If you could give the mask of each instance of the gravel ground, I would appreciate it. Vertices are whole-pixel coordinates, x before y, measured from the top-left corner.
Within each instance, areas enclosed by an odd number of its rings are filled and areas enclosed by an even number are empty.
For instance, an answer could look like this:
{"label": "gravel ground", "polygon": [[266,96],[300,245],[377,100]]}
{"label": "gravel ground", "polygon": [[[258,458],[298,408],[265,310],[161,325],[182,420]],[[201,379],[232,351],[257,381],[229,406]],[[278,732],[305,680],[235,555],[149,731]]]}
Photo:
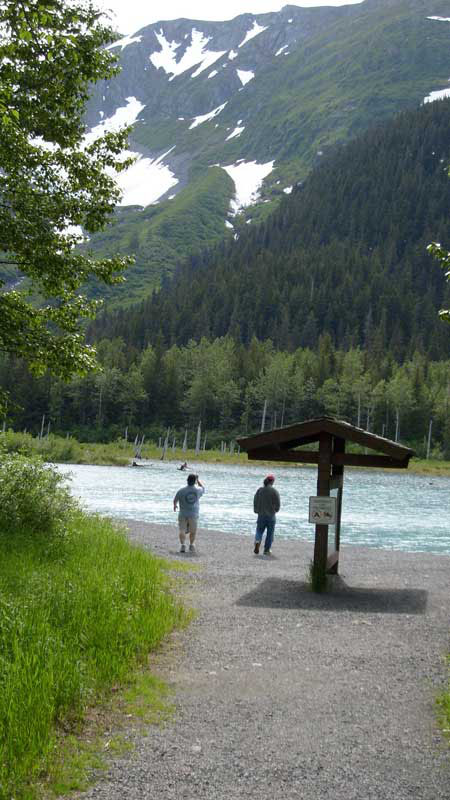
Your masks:
{"label": "gravel ground", "polygon": [[178,555],[175,528],[130,521],[130,537],[157,554],[191,561],[198,566],[187,581],[187,602],[199,611],[194,623],[178,637],[178,645],[167,660],[163,675],[175,689],[177,711],[166,726],[149,728],[148,735],[139,739],[132,756],[112,762],[107,776],[82,797],[105,800],[172,799],[236,800],[241,797],[267,800],[450,800],[450,758],[435,721],[434,700],[445,679],[444,654],[449,651],[450,557],[343,546],[339,575],[326,595],[312,595],[305,583],[312,543],[275,539],[272,557],[253,555],[251,537],[199,530],[197,555]]}

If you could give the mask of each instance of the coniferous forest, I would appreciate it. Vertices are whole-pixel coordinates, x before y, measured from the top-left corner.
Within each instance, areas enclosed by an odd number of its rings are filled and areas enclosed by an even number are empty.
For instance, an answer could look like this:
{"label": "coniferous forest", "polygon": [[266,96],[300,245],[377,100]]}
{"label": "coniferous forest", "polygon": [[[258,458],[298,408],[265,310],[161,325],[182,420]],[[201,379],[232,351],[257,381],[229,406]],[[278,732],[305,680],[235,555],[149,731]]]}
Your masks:
{"label": "coniferous forest", "polygon": [[226,241],[178,266],[174,278],[139,305],[100,315],[89,327],[89,338],[97,344],[103,371],[65,384],[52,377],[32,378],[22,363],[4,355],[0,361],[0,385],[12,395],[7,424],[38,433],[43,415],[55,432],[68,432],[85,440],[108,440],[140,432],[155,440],[168,425],[179,440],[187,427],[193,434],[200,418],[211,446],[224,437],[260,430],[263,406],[267,407],[266,426],[278,426],[325,413],[339,416],[372,431],[408,443],[423,456],[432,420],[432,453],[450,458],[450,330],[438,317],[439,308],[450,305],[444,274],[426,251],[431,240],[450,244],[450,99],[406,113],[336,150],[260,226],[242,225],[236,241]]}

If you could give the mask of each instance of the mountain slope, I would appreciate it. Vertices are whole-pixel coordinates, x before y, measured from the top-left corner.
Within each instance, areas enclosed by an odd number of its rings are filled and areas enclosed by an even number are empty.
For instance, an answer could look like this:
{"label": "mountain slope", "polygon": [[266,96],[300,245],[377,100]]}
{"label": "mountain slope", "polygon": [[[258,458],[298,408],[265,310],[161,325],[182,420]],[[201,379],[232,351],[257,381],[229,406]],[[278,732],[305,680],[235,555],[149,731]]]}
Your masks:
{"label": "mountain slope", "polygon": [[[258,200],[246,217],[263,219],[291,187],[300,182],[336,143],[345,141],[399,110],[417,107],[432,91],[447,91],[450,71],[448,0],[367,0],[359,5],[304,9],[289,5],[278,13],[240,16],[228,22],[174,21],[154,24],[111,46],[119,54],[123,72],[108,84],[95,86],[86,121],[91,127],[118,118],[135,120],[130,147],[141,156],[125,194],[125,200],[136,205],[132,212],[118,214],[110,231],[88,243],[93,252],[104,252],[105,247],[129,253],[133,242],[138,262],[114,300],[127,303],[158,284],[163,274],[172,272],[178,259],[218,240],[237,222],[233,212]],[[210,201],[208,227],[194,226],[189,241],[173,243],[170,229],[161,245],[159,218],[171,204],[173,218],[183,218],[187,186],[191,204],[197,205],[197,191],[210,184],[208,174],[213,165],[220,165],[216,188],[224,204]],[[235,190],[234,207],[227,209]]]}
{"label": "mountain slope", "polygon": [[450,243],[450,181],[446,172],[450,159],[450,98],[401,115],[337,150],[323,161],[264,224],[243,229],[238,241],[222,244],[213,252],[191,260],[180,269],[174,280],[137,309],[102,317],[91,328],[95,337],[120,335],[137,346],[163,338],[168,344],[229,334],[246,344],[254,337],[270,339],[282,349],[317,345],[318,336],[328,332],[338,347],[363,346],[379,357],[387,351],[399,360],[419,349],[438,359],[450,357],[449,331],[438,318],[437,310],[449,301],[442,272],[427,254],[426,246],[432,239]]}

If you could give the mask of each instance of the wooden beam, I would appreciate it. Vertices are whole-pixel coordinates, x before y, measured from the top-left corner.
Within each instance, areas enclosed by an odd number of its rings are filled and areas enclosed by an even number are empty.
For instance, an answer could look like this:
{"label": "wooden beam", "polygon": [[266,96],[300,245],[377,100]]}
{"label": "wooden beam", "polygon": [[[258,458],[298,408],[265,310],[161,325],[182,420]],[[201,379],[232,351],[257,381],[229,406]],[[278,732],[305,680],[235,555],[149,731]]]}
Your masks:
{"label": "wooden beam", "polygon": [[409,454],[406,458],[399,459],[388,456],[344,453],[334,453],[332,457],[332,463],[337,465],[348,466],[375,467],[399,469],[408,468]]}
{"label": "wooden beam", "polygon": [[322,432],[347,441],[356,443],[377,453],[381,453],[395,459],[402,460],[415,454],[411,449],[383,437],[368,432],[354,426],[347,422],[329,417],[322,417],[291,425],[283,428],[265,432],[247,437],[239,437],[238,441],[242,449],[246,451],[273,446],[275,444],[288,449],[318,440]]}
{"label": "wooden beam", "polygon": [[[362,467],[371,467],[399,469],[406,469],[408,466],[409,456],[401,460],[387,456],[344,453],[333,453],[331,456],[331,465]],[[271,447],[262,447],[255,450],[248,450],[248,456],[249,460],[259,460],[292,463],[302,463],[319,464],[319,451],[284,451]]]}
{"label": "wooden beam", "polygon": [[266,447],[248,451],[248,456],[249,460],[255,460],[276,461],[298,463],[305,463],[318,464],[319,460],[319,452],[301,451],[282,451],[274,448]]}
{"label": "wooden beam", "polygon": [[[343,488],[344,466],[333,464],[332,471],[332,480],[339,483],[338,487],[336,507],[335,540],[335,551],[339,554],[340,546],[341,520],[342,508]],[[346,446],[346,439],[339,437],[334,437],[334,441],[333,456],[340,454],[345,454]],[[334,574],[338,574],[338,560],[336,563],[331,565],[330,569]]]}
{"label": "wooden beam", "polygon": [[[331,458],[333,445],[333,438],[329,433],[320,433],[318,460],[317,493],[317,497],[330,497]],[[314,566],[318,574],[322,574],[326,573],[328,549],[328,525],[316,524],[315,529],[314,562]]]}

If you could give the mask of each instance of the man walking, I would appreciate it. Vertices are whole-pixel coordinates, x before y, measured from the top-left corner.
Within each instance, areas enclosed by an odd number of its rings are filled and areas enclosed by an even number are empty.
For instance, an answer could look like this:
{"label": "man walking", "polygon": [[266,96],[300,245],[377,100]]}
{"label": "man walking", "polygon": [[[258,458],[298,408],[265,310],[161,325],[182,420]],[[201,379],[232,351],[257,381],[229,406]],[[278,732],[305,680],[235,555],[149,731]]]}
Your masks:
{"label": "man walking", "polygon": [[273,486],[275,479],[274,475],[270,474],[264,479],[263,486],[258,489],[254,497],[254,512],[258,515],[257,519],[254,549],[255,554],[259,553],[261,542],[265,530],[266,532],[264,551],[264,555],[270,555],[274,534],[276,519],[276,514],[280,508],[280,497],[278,492]]}
{"label": "man walking", "polygon": [[179,509],[178,522],[179,526],[180,552],[185,554],[186,550],[186,535],[189,534],[189,552],[195,552],[195,540],[197,529],[199,513],[199,499],[204,494],[205,489],[198,476],[194,474],[189,474],[187,478],[187,486],[179,489],[174,498],[173,502],[174,512],[176,512],[179,503]]}

